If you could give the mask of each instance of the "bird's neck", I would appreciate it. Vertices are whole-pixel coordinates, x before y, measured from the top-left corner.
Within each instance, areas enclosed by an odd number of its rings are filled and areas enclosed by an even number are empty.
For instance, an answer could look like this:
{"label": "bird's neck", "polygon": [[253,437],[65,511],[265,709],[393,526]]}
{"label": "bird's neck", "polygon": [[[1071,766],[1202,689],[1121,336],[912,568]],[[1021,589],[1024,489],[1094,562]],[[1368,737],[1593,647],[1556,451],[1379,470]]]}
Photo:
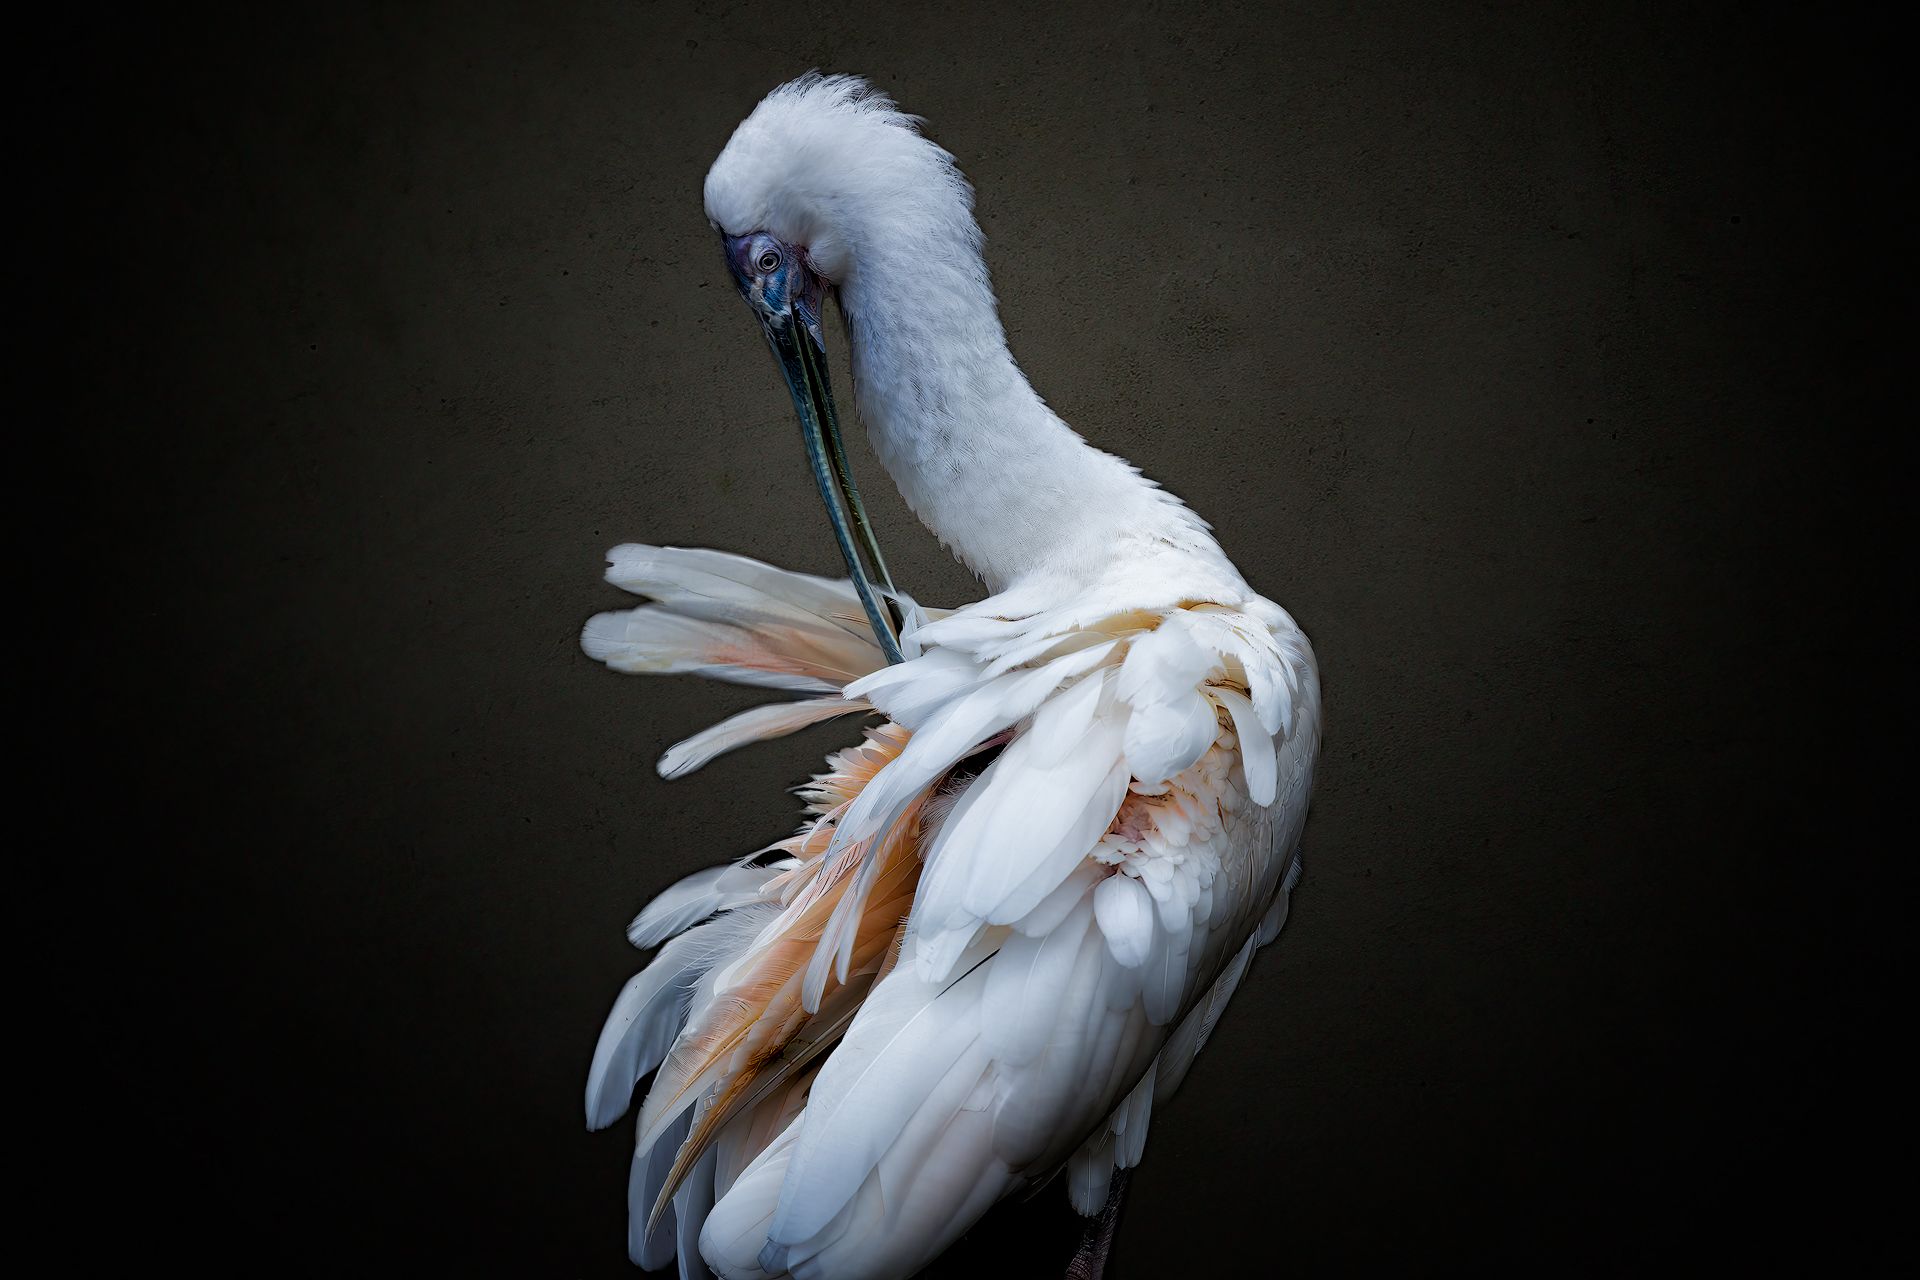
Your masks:
{"label": "bird's neck", "polygon": [[1147,548],[1219,555],[1203,521],[1121,459],[1090,446],[1047,407],[1012,359],[979,252],[954,252],[954,246],[897,244],[867,255],[839,291],[849,330],[856,400],[876,452],[917,516],[995,593],[1044,578],[1090,582]]}

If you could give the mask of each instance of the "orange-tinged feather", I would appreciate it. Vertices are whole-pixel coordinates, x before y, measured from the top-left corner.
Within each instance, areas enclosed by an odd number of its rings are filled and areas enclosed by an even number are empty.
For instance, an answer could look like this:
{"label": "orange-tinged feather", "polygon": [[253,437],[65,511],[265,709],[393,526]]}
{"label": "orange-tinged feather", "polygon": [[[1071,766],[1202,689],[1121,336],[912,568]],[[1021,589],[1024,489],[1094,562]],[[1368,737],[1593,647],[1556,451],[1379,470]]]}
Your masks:
{"label": "orange-tinged feather", "polygon": [[[816,780],[814,806],[822,811],[814,823],[782,846],[805,862],[769,886],[791,895],[786,907],[721,979],[725,985],[672,1046],[643,1108],[643,1141],[649,1141],[695,1090],[703,1091],[706,1103],[678,1153],[653,1211],[656,1218],[686,1175],[740,1109],[759,1096],[769,1077],[796,1069],[788,1047],[808,1026],[832,1016],[844,1023],[877,976],[896,961],[920,872],[920,818],[928,794],[916,799],[877,847],[866,841],[825,860],[834,822],[856,794],[905,744],[907,732],[889,724],[868,732],[868,743],[833,756],[834,771]],[[807,1014],[802,1002],[803,975],[857,868],[869,857],[878,859],[873,884],[856,926],[847,982],[829,981],[816,1015]],[[816,1040],[807,1044],[807,1061],[823,1044]]]}

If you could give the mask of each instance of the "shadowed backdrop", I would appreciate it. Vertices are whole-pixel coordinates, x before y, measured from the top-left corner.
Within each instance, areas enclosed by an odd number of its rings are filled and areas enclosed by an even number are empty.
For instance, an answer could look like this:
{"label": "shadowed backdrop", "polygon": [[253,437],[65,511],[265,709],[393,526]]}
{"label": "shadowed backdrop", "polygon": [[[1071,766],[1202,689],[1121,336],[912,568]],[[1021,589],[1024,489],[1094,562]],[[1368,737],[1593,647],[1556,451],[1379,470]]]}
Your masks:
{"label": "shadowed backdrop", "polygon": [[[1810,1083],[1887,963],[1855,878],[1813,892],[1797,878],[1855,840],[1848,815],[1876,766],[1839,727],[1883,662],[1866,561],[1826,550],[1843,525],[1860,548],[1891,530],[1862,493],[1888,460],[1843,425],[1874,413],[1870,305],[1892,297],[1861,249],[1876,205],[1860,169],[1886,126],[1867,104],[1874,36],[1755,6],[1289,5],[509,4],[185,10],[69,33],[106,191],[75,204],[85,352],[67,392],[83,448],[111,440],[107,507],[120,567],[94,592],[119,657],[94,673],[113,811],[138,832],[111,896],[139,950],[113,987],[135,1044],[113,1117],[122,1137],[77,1148],[83,1173],[131,1137],[146,1188],[112,1213],[147,1249],[292,1273],[399,1267],[540,1276],[622,1276],[628,1130],[586,1135],[579,1094],[602,1015],[638,961],[621,930],[653,890],[792,830],[795,783],[854,731],[840,724],[727,758],[673,785],[652,772],[666,745],[766,695],[734,687],[611,675],[577,650],[580,623],[625,597],[599,580],[604,549],[629,539],[722,548],[821,573],[838,565],[773,363],[728,281],[699,197],[705,168],[763,92],[809,67],[864,73],[920,115],[972,178],[1012,347],[1041,394],[1093,443],[1129,458],[1201,511],[1253,583],[1297,616],[1321,658],[1329,725],[1295,910],[1153,1133],[1116,1246],[1121,1278],[1357,1266],[1636,1271],[1674,1256],[1733,1259],[1825,1228],[1790,1218],[1802,1138],[1835,1119]],[[1076,1232],[1057,1187],[975,1233],[940,1274],[1058,1275]],[[902,507],[862,443],[854,459],[899,582],[932,604],[978,593]]]}

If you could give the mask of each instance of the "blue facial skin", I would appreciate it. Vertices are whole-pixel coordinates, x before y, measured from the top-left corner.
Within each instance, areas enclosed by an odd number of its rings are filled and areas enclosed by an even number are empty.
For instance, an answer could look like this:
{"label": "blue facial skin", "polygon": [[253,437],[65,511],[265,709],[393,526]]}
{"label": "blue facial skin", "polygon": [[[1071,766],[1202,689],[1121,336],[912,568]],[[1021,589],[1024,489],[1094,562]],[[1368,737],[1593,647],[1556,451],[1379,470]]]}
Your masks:
{"label": "blue facial skin", "polygon": [[824,292],[824,282],[807,267],[800,252],[764,232],[753,232],[739,237],[723,237],[728,267],[741,294],[771,333],[785,328],[792,318],[798,318],[818,349],[825,350],[819,315]]}

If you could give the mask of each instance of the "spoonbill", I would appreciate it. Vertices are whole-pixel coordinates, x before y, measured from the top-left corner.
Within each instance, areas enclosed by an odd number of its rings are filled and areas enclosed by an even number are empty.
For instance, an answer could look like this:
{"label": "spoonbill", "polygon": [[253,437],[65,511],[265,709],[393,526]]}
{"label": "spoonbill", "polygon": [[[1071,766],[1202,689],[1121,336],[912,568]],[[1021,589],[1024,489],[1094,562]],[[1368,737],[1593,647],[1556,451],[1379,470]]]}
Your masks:
{"label": "spoonbill", "polygon": [[[609,580],[651,602],[591,618],[582,635],[586,653],[623,673],[689,672],[806,695],[751,708],[670,748],[658,769],[675,779],[729,750],[839,716],[876,718],[801,791],[808,817],[796,834],[744,859],[690,875],[651,900],[627,931],[635,946],[660,950],[618,996],[594,1053],[585,1094],[589,1128],[613,1124],[648,1074],[629,1189],[631,1260],[691,1277],[898,1280],[921,1269],[1000,1200],[1062,1175],[1071,1206],[1090,1220],[1072,1275],[1101,1274],[1126,1173],[1140,1161],[1153,1110],[1179,1086],[1261,945],[1285,922],[1314,775],[1322,702],[1311,646],[1286,611],[1251,588],[1195,513],[1121,459],[1092,447],[1046,406],[1008,353],[966,181],[952,157],[863,79],[811,74],[773,90],[738,127],[706,177],[704,200],[731,275],[778,358],[849,577],[830,581],[721,552],[626,544],[610,551]],[[831,296],[847,322],[856,402],[875,451],[917,516],[985,583],[986,597],[954,610],[926,609],[892,585],[851,476],[827,379],[822,315]]]}

